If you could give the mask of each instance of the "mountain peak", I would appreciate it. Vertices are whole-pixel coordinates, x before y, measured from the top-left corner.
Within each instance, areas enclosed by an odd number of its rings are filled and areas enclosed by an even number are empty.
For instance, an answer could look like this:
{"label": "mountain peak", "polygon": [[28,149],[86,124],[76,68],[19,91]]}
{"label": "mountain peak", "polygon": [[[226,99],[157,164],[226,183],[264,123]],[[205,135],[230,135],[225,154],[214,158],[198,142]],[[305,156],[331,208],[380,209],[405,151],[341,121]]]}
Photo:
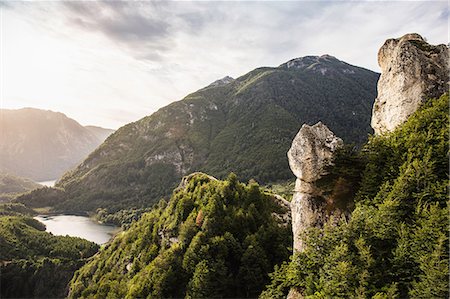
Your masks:
{"label": "mountain peak", "polygon": [[325,54],[317,58],[320,60],[329,60],[340,61],[335,57],[334,56],[327,54]]}
{"label": "mountain peak", "polygon": [[[195,171],[200,171],[221,179],[232,171],[245,180],[252,178],[261,182],[270,182],[287,179],[292,177],[287,165],[286,152],[293,137],[298,130],[298,123],[312,124],[322,120],[331,130],[348,142],[362,143],[370,131],[370,111],[375,97],[378,74],[340,62],[329,56],[303,58],[305,63],[310,60],[309,66],[315,63],[330,70],[321,81],[322,74],[313,69],[303,70],[267,67],[257,68],[236,79],[225,77],[187,96],[184,100],[173,103],[134,123],[121,128],[74,170],[67,173],[56,185],[67,190],[64,202],[58,203],[58,209],[77,209],[81,206],[87,211],[94,211],[98,208],[119,209],[123,207],[140,207],[152,205],[162,197],[168,196],[177,185],[182,176]],[[347,68],[354,71],[354,75],[348,75],[342,71]],[[134,197],[137,191],[142,195],[142,200]],[[261,163],[262,157],[271,157],[266,162]],[[134,176],[131,183],[127,176]]]}
{"label": "mountain peak", "polygon": [[228,84],[234,81],[235,79],[229,76],[226,76],[222,78],[215,81],[208,86],[208,87],[212,87],[221,86]]}
{"label": "mountain peak", "polygon": [[338,71],[347,74],[354,74],[355,72],[354,67],[340,60],[333,56],[328,54],[326,54],[319,56],[306,56],[293,59],[285,63],[280,65],[279,68],[294,69],[305,71],[310,71],[323,74],[321,75]]}

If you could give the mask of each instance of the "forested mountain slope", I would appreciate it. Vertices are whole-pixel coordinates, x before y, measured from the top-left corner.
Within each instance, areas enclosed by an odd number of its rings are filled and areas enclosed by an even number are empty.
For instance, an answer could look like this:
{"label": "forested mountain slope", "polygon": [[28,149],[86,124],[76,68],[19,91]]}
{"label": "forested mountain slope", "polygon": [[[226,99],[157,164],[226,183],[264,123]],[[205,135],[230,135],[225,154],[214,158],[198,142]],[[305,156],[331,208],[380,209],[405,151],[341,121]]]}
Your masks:
{"label": "forested mountain slope", "polygon": [[[448,106],[449,98],[447,93],[440,98],[429,100],[402,125],[391,133],[373,137],[360,153],[353,153],[334,165],[342,173],[352,173],[356,164],[363,163],[362,178],[354,183],[359,189],[355,201],[355,207],[348,220],[343,219],[337,225],[331,221],[322,229],[313,227],[307,234],[305,251],[293,256],[291,262],[284,265],[271,275],[272,281],[261,297],[266,298],[285,298],[290,289],[309,298],[447,298],[449,288],[448,271],[449,225],[448,192],[449,178],[448,174],[449,124]],[[350,159],[359,163],[344,163]]]}
{"label": "forested mountain slope", "polygon": [[87,264],[77,271],[70,285],[70,298],[203,298],[221,297],[230,298],[257,297],[268,280],[268,274],[274,266],[286,260],[289,255],[292,241],[289,216],[289,203],[276,196],[262,192],[256,182],[245,185],[237,181],[236,177],[233,173],[224,181],[219,181],[207,175],[198,173],[185,178],[168,203],[162,201],[152,212],[147,213],[128,230],[119,235]]}
{"label": "forested mountain slope", "polygon": [[292,178],[286,159],[286,153],[293,137],[302,123],[314,123],[321,120],[346,141],[362,144],[371,131],[370,124],[371,107],[376,96],[377,73],[348,64],[328,55],[318,56],[309,56],[292,60],[278,67],[265,67],[256,69],[237,79],[226,78],[189,95],[181,101],[170,104],[151,115],[121,128],[111,136],[81,164],[73,171],[65,174],[57,186],[65,189],[65,196],[60,199],[56,207],[60,210],[94,210],[99,207],[108,208],[110,212],[130,207],[148,206],[156,202],[163,196],[168,196],[183,175],[196,171],[202,171],[222,179],[233,170],[242,181],[253,178],[262,183]]}
{"label": "forested mountain slope", "polygon": [[28,179],[0,172],[0,202],[4,201],[8,201],[16,195],[25,192],[38,188],[42,187],[42,185],[36,183]]}
{"label": "forested mountain slope", "polygon": [[84,264],[86,260],[97,252],[98,245],[80,238],[64,236],[55,236],[45,231],[45,225],[30,217],[35,212],[19,204],[0,204],[0,298],[61,298],[67,295],[67,285],[76,270]]}

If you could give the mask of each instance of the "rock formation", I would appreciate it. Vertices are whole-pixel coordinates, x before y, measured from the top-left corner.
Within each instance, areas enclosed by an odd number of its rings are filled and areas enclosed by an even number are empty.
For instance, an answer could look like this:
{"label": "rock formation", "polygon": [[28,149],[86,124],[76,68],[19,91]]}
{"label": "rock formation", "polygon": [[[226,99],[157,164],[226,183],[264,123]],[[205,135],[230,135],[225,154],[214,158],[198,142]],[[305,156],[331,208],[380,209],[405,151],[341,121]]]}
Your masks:
{"label": "rock formation", "polygon": [[438,97],[448,91],[449,71],[449,48],[443,44],[435,46],[428,44],[419,34],[407,34],[398,39],[388,39],[380,49],[378,55],[378,62],[381,68],[382,73],[378,85],[378,96],[373,107],[372,122],[372,126],[377,135],[394,130],[396,127],[406,121],[409,116],[415,112],[418,108],[426,99]]}
{"label": "rock formation", "polygon": [[292,222],[291,209],[290,202],[286,200],[281,196],[276,194],[271,194],[271,198],[273,202],[279,206],[280,208],[277,212],[273,212],[272,215],[278,222],[280,226],[284,226],[285,227],[290,226]]}
{"label": "rock formation", "polygon": [[323,124],[320,122],[312,126],[304,124],[294,139],[291,147],[288,153],[290,168],[297,178],[293,198],[291,204],[293,236],[294,236],[294,250],[299,252],[303,250],[303,243],[301,239],[301,232],[303,232],[308,228],[316,226],[322,226],[329,214],[327,211],[327,202],[321,189],[315,183],[327,173],[327,167],[331,165],[334,151],[343,146],[343,141],[338,137]]}
{"label": "rock formation", "polygon": [[194,177],[203,176],[207,178],[212,181],[216,181],[218,180],[214,177],[202,172],[194,172],[190,174],[185,176],[182,178],[180,183],[178,186],[174,191],[175,192],[177,192],[185,188]]}

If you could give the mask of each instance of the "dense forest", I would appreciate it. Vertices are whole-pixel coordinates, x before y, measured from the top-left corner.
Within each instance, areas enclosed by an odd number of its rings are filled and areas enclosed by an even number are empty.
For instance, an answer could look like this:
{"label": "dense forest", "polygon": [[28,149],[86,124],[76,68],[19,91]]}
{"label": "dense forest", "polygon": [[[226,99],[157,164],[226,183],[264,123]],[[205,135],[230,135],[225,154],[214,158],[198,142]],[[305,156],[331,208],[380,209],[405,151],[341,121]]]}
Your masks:
{"label": "dense forest", "polygon": [[67,294],[67,285],[76,270],[84,264],[86,260],[98,251],[98,245],[80,238],[58,236],[54,236],[46,232],[43,224],[31,217],[34,211],[20,204],[0,204],[0,272],[1,298],[61,298]]}
{"label": "dense forest", "polygon": [[234,174],[230,174],[225,181],[219,181],[204,174],[196,174],[185,180],[174,193],[168,203],[161,201],[158,207],[147,213],[128,230],[119,235],[87,264],[77,271],[70,285],[69,297],[74,298],[196,298],[227,297],[256,298],[269,281],[269,274],[275,266],[287,260],[291,251],[292,239],[290,226],[288,205],[280,206],[278,202],[281,198],[263,191],[254,181],[246,185],[238,182]]}
{"label": "dense forest", "polygon": [[[305,251],[294,256],[271,274],[271,282],[262,294],[261,298],[284,298],[290,289],[312,298],[447,298],[449,289],[448,251],[449,245],[448,175],[449,123],[448,107],[449,99],[448,94],[438,99],[429,100],[404,124],[393,132],[385,135],[372,137],[362,150],[351,155],[364,165],[355,202],[355,207],[349,220],[341,219],[338,224],[332,220],[322,229],[311,229],[305,237],[307,247]],[[343,170],[341,162],[335,165]],[[351,172],[352,166],[347,166]]]}

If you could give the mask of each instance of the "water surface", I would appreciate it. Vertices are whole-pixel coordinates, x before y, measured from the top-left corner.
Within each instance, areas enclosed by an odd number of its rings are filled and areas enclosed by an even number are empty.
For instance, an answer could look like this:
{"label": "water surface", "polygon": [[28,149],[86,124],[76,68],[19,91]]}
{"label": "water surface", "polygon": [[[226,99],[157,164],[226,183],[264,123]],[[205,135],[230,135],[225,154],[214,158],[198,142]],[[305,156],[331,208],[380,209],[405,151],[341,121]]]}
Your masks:
{"label": "water surface", "polygon": [[86,216],[64,215],[53,215],[55,216],[40,215],[40,216],[33,217],[46,225],[46,231],[51,233],[54,235],[59,235],[63,236],[67,235],[76,237],[80,237],[99,244],[103,244],[110,240],[114,233],[118,229],[116,226],[101,224]]}

